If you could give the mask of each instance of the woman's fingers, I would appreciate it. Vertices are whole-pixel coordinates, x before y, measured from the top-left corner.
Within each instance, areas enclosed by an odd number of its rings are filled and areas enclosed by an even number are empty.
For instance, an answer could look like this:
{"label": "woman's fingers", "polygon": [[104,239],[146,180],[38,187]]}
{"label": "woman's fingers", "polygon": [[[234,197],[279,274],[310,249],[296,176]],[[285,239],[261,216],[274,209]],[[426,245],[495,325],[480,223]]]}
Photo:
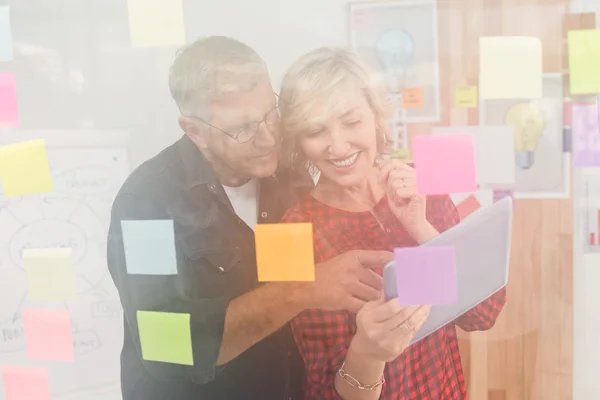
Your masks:
{"label": "woman's fingers", "polygon": [[398,298],[393,299],[389,300],[372,311],[372,319],[376,322],[383,322],[388,320],[392,318],[398,314],[405,314],[405,319],[415,311],[418,306],[403,306],[398,303]]}
{"label": "woman's fingers", "polygon": [[405,306],[401,311],[391,317],[387,320],[382,322],[382,328],[384,332],[394,331],[397,327],[401,325],[407,321],[416,313],[423,307],[421,306]]}
{"label": "woman's fingers", "polygon": [[[403,322],[399,324],[395,327],[391,329],[393,334],[406,335],[407,333],[407,326],[409,329],[411,339],[421,327],[429,315],[430,310],[432,306],[420,306],[407,318]],[[402,325],[405,324],[405,326]]]}
{"label": "woman's fingers", "polygon": [[392,159],[391,161],[385,162],[381,164],[379,174],[379,182],[382,183],[388,180],[388,177],[391,171],[401,171],[409,175],[412,173],[414,176],[414,169],[401,161],[397,159]]}

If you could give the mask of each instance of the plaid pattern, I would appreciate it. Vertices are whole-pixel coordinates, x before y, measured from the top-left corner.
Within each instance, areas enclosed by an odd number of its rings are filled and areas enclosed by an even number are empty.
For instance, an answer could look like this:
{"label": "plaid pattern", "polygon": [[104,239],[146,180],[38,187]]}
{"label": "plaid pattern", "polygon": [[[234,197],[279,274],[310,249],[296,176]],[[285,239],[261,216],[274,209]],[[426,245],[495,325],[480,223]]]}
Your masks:
{"label": "plaid pattern", "polygon": [[[466,331],[491,329],[506,300],[506,293],[503,289],[440,330],[411,346],[393,362],[387,364],[384,373],[386,381],[380,399],[466,399],[466,387],[461,364],[455,325]],[[372,212],[348,212],[330,207],[307,195],[293,208],[288,211],[281,222],[313,222],[315,262],[320,263],[342,253],[355,249],[386,250],[417,245],[390,210],[385,196],[374,208]],[[307,310],[298,315],[292,322],[295,340],[306,364],[306,399],[316,400],[341,399],[334,387],[335,375],[345,358],[347,350],[356,331],[356,319],[354,314],[342,311]],[[457,211],[449,196],[428,196],[426,214],[429,222],[441,232],[460,222]]]}

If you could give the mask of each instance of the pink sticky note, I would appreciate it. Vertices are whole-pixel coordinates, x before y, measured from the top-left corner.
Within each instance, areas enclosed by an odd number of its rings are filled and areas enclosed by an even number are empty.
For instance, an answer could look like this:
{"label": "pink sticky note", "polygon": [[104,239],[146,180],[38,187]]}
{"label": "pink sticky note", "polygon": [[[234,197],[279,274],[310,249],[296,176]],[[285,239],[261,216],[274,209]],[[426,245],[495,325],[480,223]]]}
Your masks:
{"label": "pink sticky note", "polygon": [[398,289],[398,297],[400,305],[424,305],[455,304],[457,300],[457,284],[454,247],[443,246],[445,247],[412,247],[395,249],[396,272]]}
{"label": "pink sticky note", "polygon": [[70,316],[70,312],[66,310],[36,309],[23,309],[23,315],[25,336],[27,357],[30,359],[69,362],[74,362],[74,352]]}
{"label": "pink sticky note", "polygon": [[16,85],[16,75],[12,73],[0,73],[0,128],[11,128],[20,126],[18,111]]}
{"label": "pink sticky note", "polygon": [[464,134],[449,134],[447,135],[424,135],[414,137],[412,141],[413,153],[416,175],[417,193],[423,195],[431,195],[457,193],[473,192],[477,191],[474,144],[472,135]]}
{"label": "pink sticky note", "polygon": [[572,107],[572,149],[573,165],[576,167],[596,167],[600,166],[600,107],[595,103],[590,104],[574,104]]}
{"label": "pink sticky note", "polygon": [[49,383],[48,370],[44,368],[39,368],[15,366],[8,366],[6,365],[1,368],[6,400],[50,400],[50,388]]}

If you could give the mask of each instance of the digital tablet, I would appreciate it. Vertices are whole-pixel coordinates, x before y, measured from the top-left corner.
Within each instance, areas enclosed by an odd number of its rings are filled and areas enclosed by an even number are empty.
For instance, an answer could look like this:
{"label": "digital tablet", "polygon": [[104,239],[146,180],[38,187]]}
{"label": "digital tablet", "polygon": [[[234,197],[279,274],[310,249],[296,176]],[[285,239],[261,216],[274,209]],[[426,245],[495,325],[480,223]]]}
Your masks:
{"label": "digital tablet", "polygon": [[[415,336],[411,344],[429,335],[483,301],[507,285],[508,279],[508,268],[509,264],[512,228],[512,201],[511,197],[506,197],[487,207],[479,209],[458,224],[425,243],[421,246],[453,246],[455,250],[457,279],[458,299],[457,304],[432,306],[429,317]],[[383,274],[384,278],[386,299],[397,297],[397,287],[395,267],[395,260],[385,266]]]}

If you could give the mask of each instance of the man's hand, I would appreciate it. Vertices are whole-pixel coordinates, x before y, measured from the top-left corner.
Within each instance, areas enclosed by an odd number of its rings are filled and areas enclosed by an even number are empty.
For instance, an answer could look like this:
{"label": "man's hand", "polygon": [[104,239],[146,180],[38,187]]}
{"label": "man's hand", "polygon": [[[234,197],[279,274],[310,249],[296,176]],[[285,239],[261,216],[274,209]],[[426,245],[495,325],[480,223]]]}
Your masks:
{"label": "man's hand", "polygon": [[383,278],[372,269],[381,268],[394,259],[393,253],[384,251],[353,250],[335,257],[323,263],[315,265],[315,282],[311,284],[311,288],[308,292],[310,296],[308,300],[309,308],[316,308],[326,310],[346,310],[357,313],[367,302],[377,300],[383,287]]}

